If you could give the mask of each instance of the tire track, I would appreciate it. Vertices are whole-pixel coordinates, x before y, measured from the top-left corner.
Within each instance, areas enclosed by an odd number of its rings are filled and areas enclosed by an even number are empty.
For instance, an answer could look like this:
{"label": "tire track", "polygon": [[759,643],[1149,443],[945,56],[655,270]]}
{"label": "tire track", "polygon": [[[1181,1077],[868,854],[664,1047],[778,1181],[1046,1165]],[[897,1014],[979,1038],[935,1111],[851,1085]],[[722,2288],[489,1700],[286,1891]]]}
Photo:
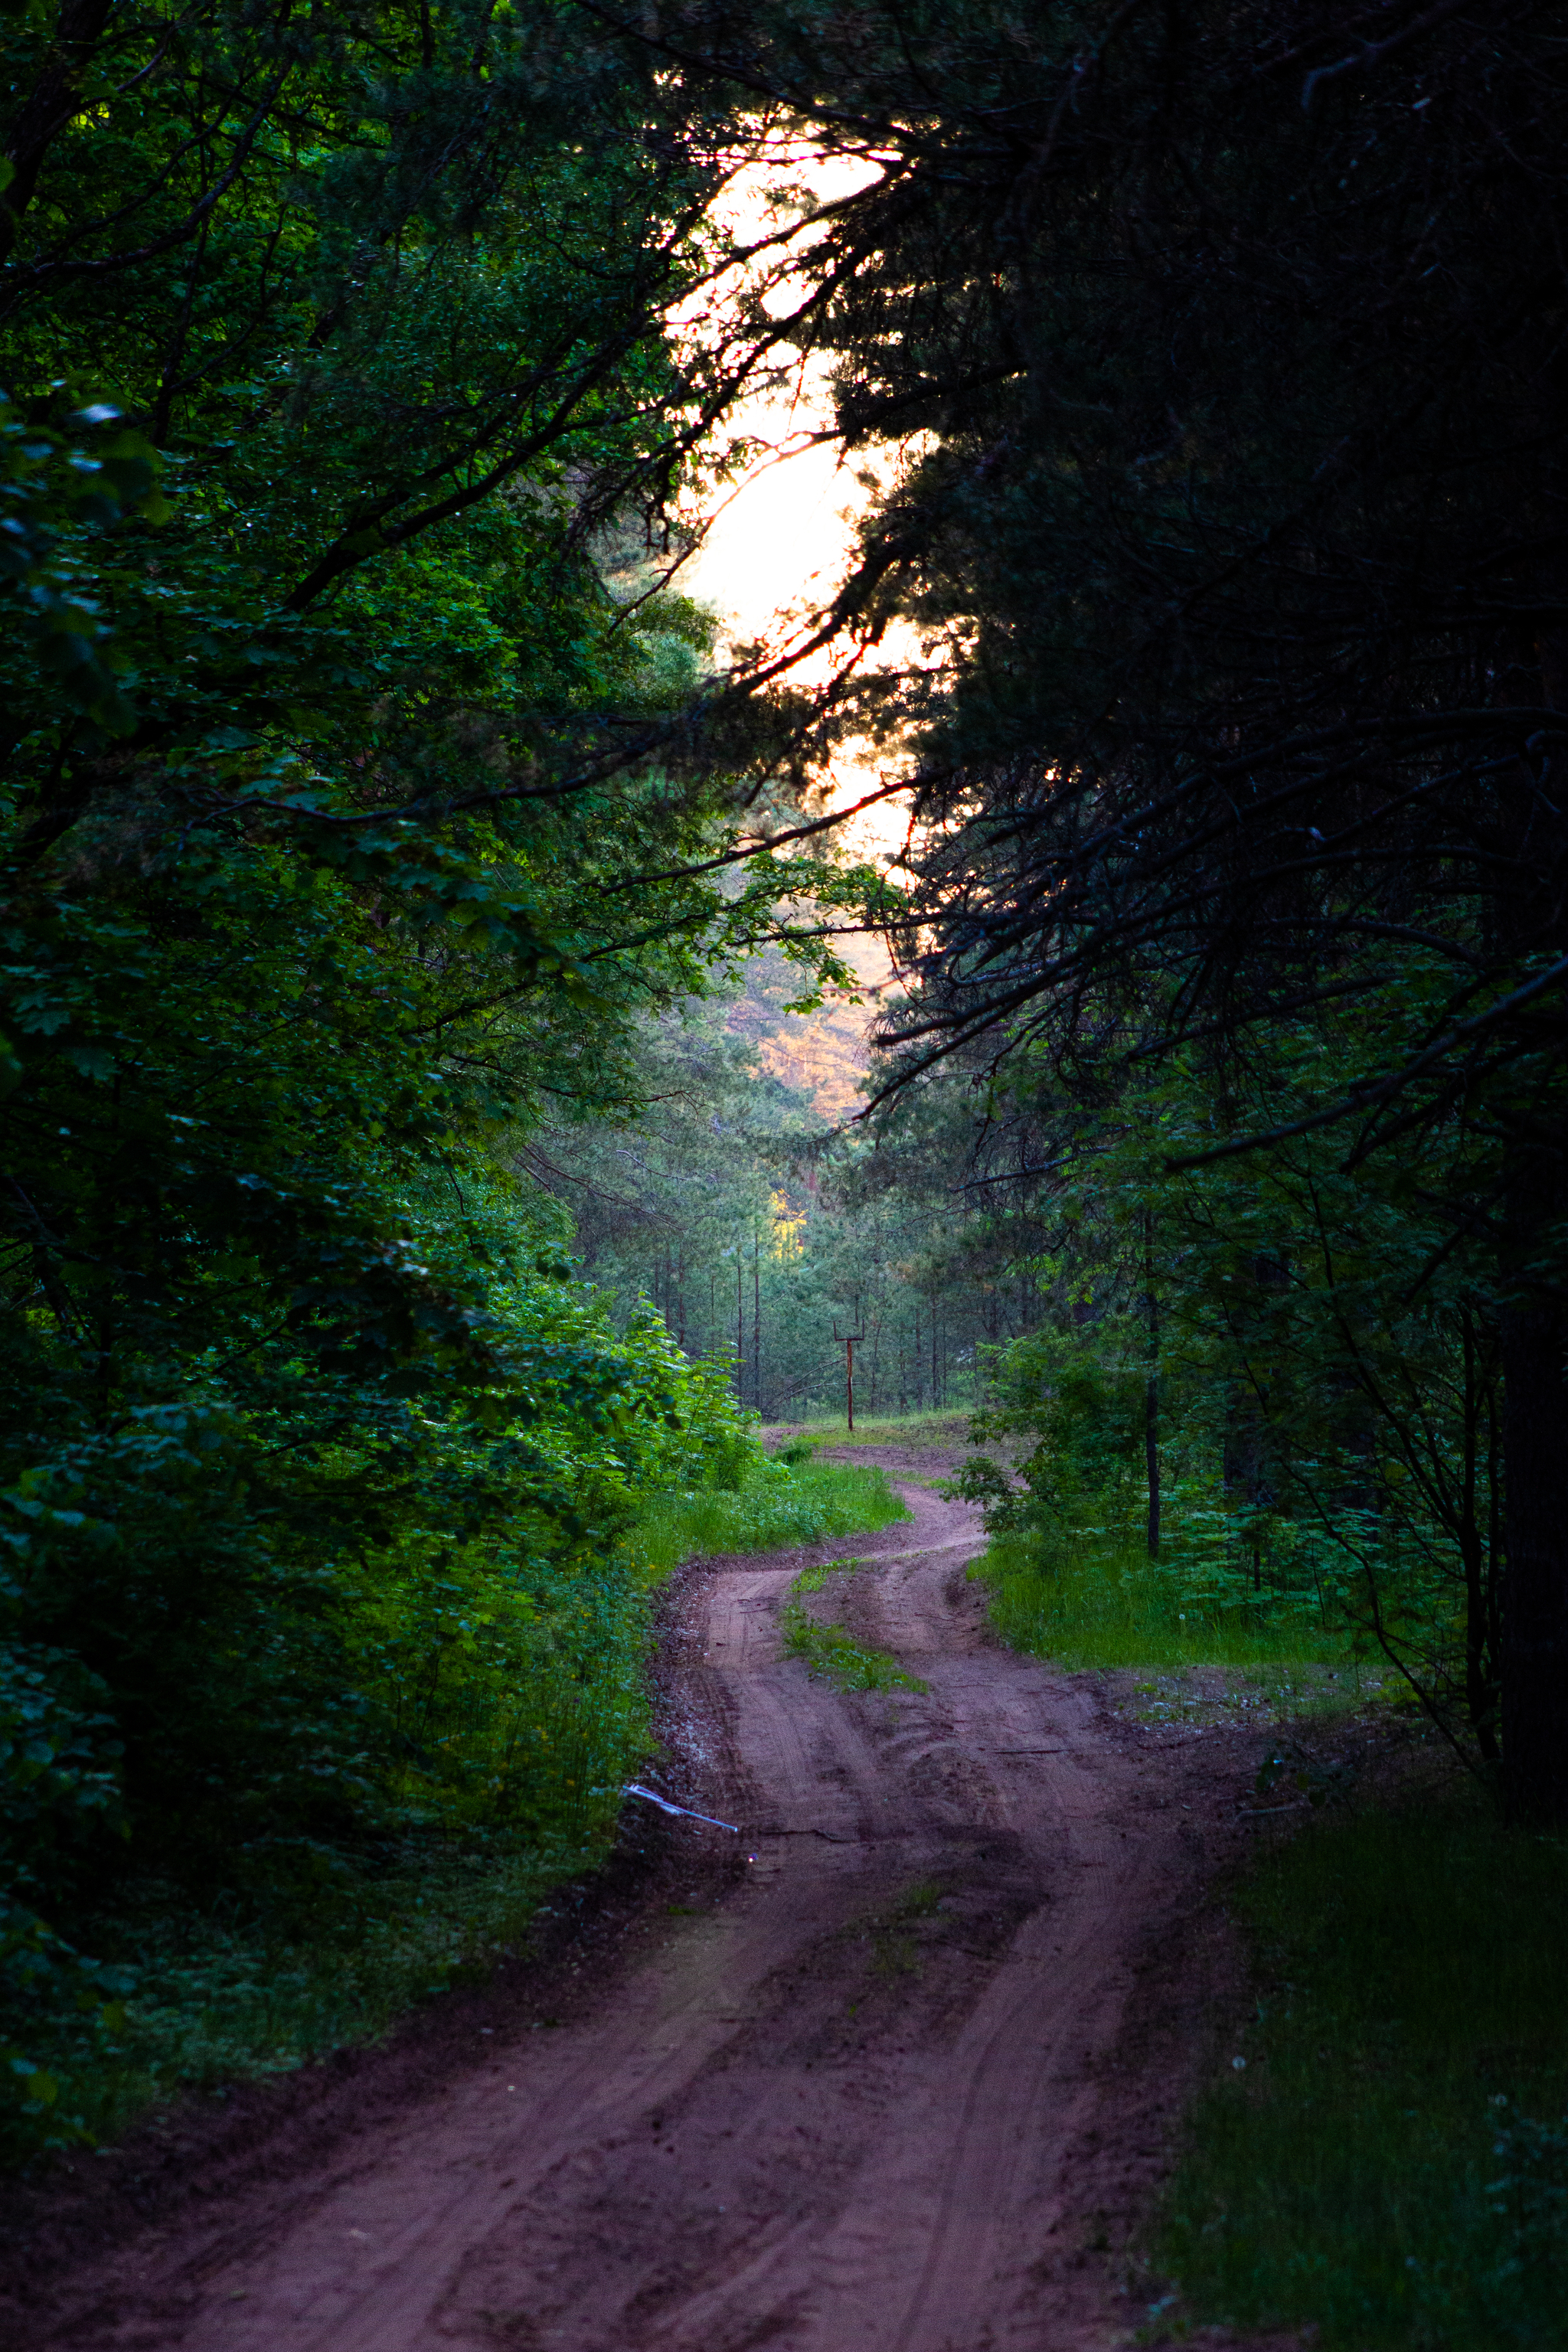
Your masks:
{"label": "tire track", "polygon": [[1121,2232],[1157,2174],[1181,2068],[1156,2032],[1129,2056],[1128,2007],[1154,1937],[1174,1966],[1202,1874],[1190,1822],[1148,1801],[1149,1746],[1110,1736],[1089,1685],[995,1647],[961,1570],[984,1543],[975,1512],[907,1486],[915,1524],[858,1541],[864,1565],[833,1601],[860,1636],[906,1661],[929,1688],[839,1696],[781,1654],[774,1612],[805,1555],[713,1563],[696,1704],[725,1725],[725,1760],[696,1801],[742,1823],[752,1867],[736,1894],[696,1917],[663,1921],[658,1949],[565,2030],[495,2036],[489,2060],[379,2126],[314,2177],[259,2190],[194,2246],[136,2250],[60,2343],[154,2352],[1068,2352],[1112,2341],[1136,2315],[1084,2238],[1111,2210]]}

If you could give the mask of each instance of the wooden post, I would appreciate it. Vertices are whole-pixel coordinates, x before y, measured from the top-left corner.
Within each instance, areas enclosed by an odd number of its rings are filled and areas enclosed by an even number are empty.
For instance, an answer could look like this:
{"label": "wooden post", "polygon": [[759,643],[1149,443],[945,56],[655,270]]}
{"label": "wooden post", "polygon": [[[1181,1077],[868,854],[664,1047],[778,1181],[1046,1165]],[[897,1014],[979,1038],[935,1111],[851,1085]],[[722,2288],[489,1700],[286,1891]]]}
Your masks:
{"label": "wooden post", "polygon": [[854,1396],[853,1386],[854,1348],[858,1341],[865,1339],[863,1331],[847,1334],[839,1334],[835,1324],[834,1338],[843,1341],[847,1349],[847,1417],[848,1432],[852,1433],[854,1428]]}

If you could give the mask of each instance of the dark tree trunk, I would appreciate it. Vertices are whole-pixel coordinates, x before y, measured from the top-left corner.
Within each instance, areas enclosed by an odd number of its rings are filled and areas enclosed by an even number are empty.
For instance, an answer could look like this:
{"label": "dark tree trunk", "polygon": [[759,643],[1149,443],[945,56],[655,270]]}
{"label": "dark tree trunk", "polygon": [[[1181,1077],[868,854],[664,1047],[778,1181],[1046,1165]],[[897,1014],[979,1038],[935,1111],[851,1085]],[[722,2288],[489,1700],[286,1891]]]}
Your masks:
{"label": "dark tree trunk", "polygon": [[[1466,1586],[1466,1697],[1468,1716],[1484,1762],[1495,1766],[1498,1759],[1495,1620],[1497,1557],[1480,1520],[1482,1427],[1491,1407],[1495,1369],[1483,1360],[1472,1309],[1467,1305],[1463,1311],[1464,1444],[1462,1486],[1458,1512],[1458,1533]],[[1488,1447],[1489,1485],[1496,1482],[1496,1443]],[[1495,1496],[1488,1495],[1488,1523],[1495,1521]]]}
{"label": "dark tree trunk", "polygon": [[1563,1377],[1568,1317],[1560,1297],[1544,1297],[1511,1304],[1501,1318],[1504,1388],[1503,1444],[1506,1547],[1501,1619],[1501,1710],[1504,1780],[1510,1808],[1521,1818],[1552,1822],[1568,1822],[1568,1380]]}
{"label": "dark tree trunk", "polygon": [[1157,1561],[1160,1555],[1161,1524],[1161,1496],[1159,1447],[1159,1311],[1153,1279],[1152,1212],[1145,1212],[1143,1238],[1148,1349],[1144,1431],[1148,1506],[1147,1547],[1149,1559]]}
{"label": "dark tree trunk", "polygon": [[[1510,1809],[1519,1817],[1554,1824],[1568,1822],[1568,1299],[1563,1291],[1562,1228],[1568,1203],[1561,1076],[1556,1087],[1536,1083],[1522,1137],[1512,1145],[1502,1271],[1506,1304],[1499,1320],[1503,1382],[1502,1478],[1505,1504],[1500,1656],[1503,1780]],[[1517,952],[1563,954],[1568,934],[1563,877],[1568,867],[1568,824],[1563,817],[1560,752],[1543,772],[1549,792],[1533,791],[1522,762],[1504,796],[1503,846],[1514,860],[1493,907],[1500,935]],[[1535,643],[1543,709],[1560,710],[1568,696],[1568,631],[1547,627]],[[1540,584],[1542,593],[1563,593],[1558,566],[1551,564]],[[1555,404],[1568,394],[1558,365]]]}
{"label": "dark tree trunk", "polygon": [[1147,1516],[1147,1553],[1152,1561],[1159,1560],[1161,1535],[1161,1495],[1158,1443],[1158,1378],[1152,1372],[1147,1380],[1145,1396],[1145,1445],[1148,1511]]}

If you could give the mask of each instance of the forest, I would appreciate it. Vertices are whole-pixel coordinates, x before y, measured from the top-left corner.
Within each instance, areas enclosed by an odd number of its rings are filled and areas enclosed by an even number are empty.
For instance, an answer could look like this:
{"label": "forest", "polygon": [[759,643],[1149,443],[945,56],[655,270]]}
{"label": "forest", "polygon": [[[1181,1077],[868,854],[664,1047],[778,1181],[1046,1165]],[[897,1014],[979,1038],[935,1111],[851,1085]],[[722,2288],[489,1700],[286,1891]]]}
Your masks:
{"label": "forest", "polygon": [[[129,2129],[156,2103],[362,2042],[511,1948],[546,1893],[600,1866],[650,1748],[648,1661],[659,1591],[689,1556],[837,1541],[898,1517],[883,1472],[845,1461],[847,1348],[861,1423],[963,1431],[949,1493],[983,1512],[994,1637],[1072,1670],[1293,1664],[1349,1682],[1450,1775],[1411,1828],[1438,1885],[1459,1853],[1516,1853],[1557,1953],[1568,1886],[1568,23],[1541,1],[881,0],[20,0],[5,12],[0,201],[0,2157],[30,2178]],[[853,558],[765,633],[742,633],[700,588],[704,538],[785,411],[840,458]],[[1163,2259],[1213,2275],[1200,2315],[1322,2323],[1327,2344],[1557,2344],[1568,2137],[1538,2122],[1516,2303],[1327,2306],[1247,2288],[1178,2217]],[[1531,2089],[1537,2116],[1568,2084],[1560,2026],[1534,2025]]]}

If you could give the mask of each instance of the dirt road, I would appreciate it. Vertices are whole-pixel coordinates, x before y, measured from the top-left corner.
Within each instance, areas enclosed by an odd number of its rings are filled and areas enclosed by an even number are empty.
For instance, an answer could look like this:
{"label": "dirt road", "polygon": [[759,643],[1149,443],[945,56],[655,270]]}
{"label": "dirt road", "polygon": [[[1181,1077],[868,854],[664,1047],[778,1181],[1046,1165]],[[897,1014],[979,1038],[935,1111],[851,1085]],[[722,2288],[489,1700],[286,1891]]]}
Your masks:
{"label": "dirt road", "polygon": [[[417,2352],[500,2347],[542,2352],[1065,2352],[1121,2341],[1145,2315],[1121,2251],[1159,2170],[1213,1992],[1196,1916],[1209,1858],[1228,1840],[1235,1784],[1215,1773],[1221,1742],[1120,1730],[1100,1713],[1093,1685],[995,1646],[963,1569],[983,1544],[974,1513],[906,1484],[914,1522],[816,1553],[722,1561],[691,1586],[683,1673],[700,1763],[688,1799],[742,1824],[744,1879],[721,1894],[709,1855],[735,1841],[691,1827],[692,1902],[661,1911],[642,1956],[556,2031],[513,2014],[444,2079],[299,2177],[263,2180],[199,2227],[127,2249],[55,2343],[178,2352]],[[792,1573],[836,1548],[868,1560],[821,1598],[930,1688],[838,1696],[783,1654],[774,1614]]]}

